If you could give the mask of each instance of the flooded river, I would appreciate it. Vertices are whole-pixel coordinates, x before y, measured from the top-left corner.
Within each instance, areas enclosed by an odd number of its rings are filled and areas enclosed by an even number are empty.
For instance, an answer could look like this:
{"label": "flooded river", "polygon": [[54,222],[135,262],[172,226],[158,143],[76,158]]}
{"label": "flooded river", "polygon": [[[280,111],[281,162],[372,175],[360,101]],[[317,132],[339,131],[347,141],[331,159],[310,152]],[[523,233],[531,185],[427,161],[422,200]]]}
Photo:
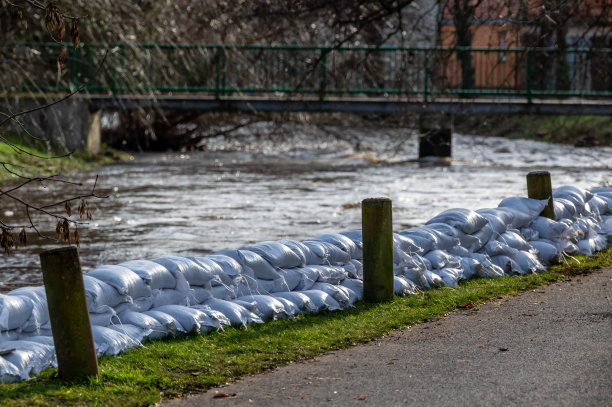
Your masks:
{"label": "flooded river", "polygon": [[[149,259],[168,254],[202,255],[226,248],[236,248],[248,243],[285,238],[301,240],[324,232],[335,232],[359,228],[361,215],[358,203],[366,197],[388,196],[393,200],[394,226],[396,230],[422,224],[437,213],[452,207],[479,208],[495,206],[503,198],[512,195],[525,195],[525,174],[531,170],[546,169],[552,173],[553,187],[568,184],[589,188],[612,183],[612,148],[578,148],[527,141],[457,135],[453,139],[453,162],[449,167],[423,167],[412,161],[417,155],[417,137],[395,129],[362,130],[335,128],[321,129],[299,126],[285,127],[283,137],[262,138],[252,135],[265,133],[273,125],[261,123],[243,129],[233,140],[215,139],[207,141],[207,151],[193,153],[135,154],[133,160],[98,169],[100,192],[110,195],[107,199],[91,200],[93,221],[81,228],[81,260],[85,271],[99,264],[112,264],[132,259]],[[37,238],[33,243],[9,256],[3,255],[0,264],[0,291],[6,291],[20,285],[41,284],[38,253],[55,245]],[[31,189],[27,193],[30,199],[38,203],[59,192],[57,185]],[[3,209],[4,215],[18,219],[20,211]],[[82,174],[83,182],[90,184],[95,174]],[[46,230],[54,230],[54,226],[46,224]],[[353,140],[360,140],[358,150]]]}

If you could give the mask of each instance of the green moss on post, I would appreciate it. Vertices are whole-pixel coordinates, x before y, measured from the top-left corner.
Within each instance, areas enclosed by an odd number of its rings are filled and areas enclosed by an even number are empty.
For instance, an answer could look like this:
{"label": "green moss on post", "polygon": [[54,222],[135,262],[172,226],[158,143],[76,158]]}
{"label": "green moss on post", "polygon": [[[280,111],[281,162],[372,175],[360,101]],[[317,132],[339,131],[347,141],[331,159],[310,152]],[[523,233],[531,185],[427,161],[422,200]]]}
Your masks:
{"label": "green moss on post", "polygon": [[548,199],[548,204],[541,213],[540,216],[546,217],[554,220],[554,210],[552,193],[551,176],[548,171],[535,171],[527,174],[526,178],[527,180],[527,185],[528,197],[534,199],[543,200]]}
{"label": "green moss on post", "polygon": [[393,298],[393,245],[391,200],[387,198],[370,198],[362,201],[362,227],[363,249],[363,267],[364,299],[368,302],[378,302]]}
{"label": "green moss on post", "polygon": [[52,331],[58,363],[59,376],[65,380],[98,376],[98,366],[86,300],[80,262],[77,249],[73,247],[65,247],[42,252],[40,257]]}

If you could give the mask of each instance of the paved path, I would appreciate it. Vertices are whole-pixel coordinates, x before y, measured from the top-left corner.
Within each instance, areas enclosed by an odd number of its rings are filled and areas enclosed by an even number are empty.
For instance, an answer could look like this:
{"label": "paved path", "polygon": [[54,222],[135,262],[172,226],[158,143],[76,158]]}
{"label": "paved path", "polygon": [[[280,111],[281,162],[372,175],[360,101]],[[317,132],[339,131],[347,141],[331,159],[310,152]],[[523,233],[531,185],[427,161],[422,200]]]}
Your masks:
{"label": "paved path", "polygon": [[[483,305],[477,309],[458,311],[439,321],[421,324],[368,344],[326,354],[310,361],[281,367],[269,373],[247,377],[233,385],[210,390],[206,393],[164,403],[168,406],[288,406],[357,406],[361,405],[394,406],[400,405],[443,406],[612,406],[612,267],[595,273]],[[212,398],[216,392],[236,395],[232,397]]]}

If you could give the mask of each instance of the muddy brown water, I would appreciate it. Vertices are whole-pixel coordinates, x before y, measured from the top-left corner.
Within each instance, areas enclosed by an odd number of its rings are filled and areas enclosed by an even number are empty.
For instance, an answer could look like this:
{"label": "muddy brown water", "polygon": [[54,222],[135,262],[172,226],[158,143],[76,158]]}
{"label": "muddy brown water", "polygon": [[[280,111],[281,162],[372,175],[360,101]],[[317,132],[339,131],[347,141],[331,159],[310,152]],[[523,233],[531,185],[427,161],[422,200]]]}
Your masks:
{"label": "muddy brown water", "polygon": [[[104,167],[95,172],[77,176],[90,189],[95,174],[99,175],[99,192],[109,197],[91,201],[93,221],[81,226],[81,261],[85,272],[100,264],[112,264],[135,259],[151,259],[164,255],[203,255],[227,248],[236,248],[249,243],[283,238],[302,240],[323,233],[359,229],[361,215],[358,203],[366,197],[387,196],[393,200],[394,229],[398,230],[422,224],[441,211],[455,207],[475,209],[496,206],[502,198],[513,195],[526,195],[525,176],[530,170],[547,169],[552,173],[553,187],[568,184],[587,188],[611,184],[612,148],[577,148],[530,141],[455,135],[453,141],[453,161],[449,167],[422,166],[412,161],[417,155],[416,136],[398,136],[398,130],[382,129],[375,134],[352,129],[351,137],[360,137],[360,150],[355,150],[353,143],[327,133],[322,134],[310,129],[296,126],[291,137],[269,141],[243,134],[241,139],[215,139],[207,141],[208,151],[192,153],[144,153],[135,155],[133,160]],[[31,243],[0,259],[0,292],[20,286],[42,284],[38,252],[54,247],[56,243],[40,239],[31,234]],[[57,184],[48,183],[20,191],[22,196],[38,204],[61,198],[71,191]],[[23,222],[22,209],[2,204],[0,216],[11,222]],[[45,233],[54,234],[55,225],[43,218],[37,220]],[[266,131],[264,122],[257,131]]]}

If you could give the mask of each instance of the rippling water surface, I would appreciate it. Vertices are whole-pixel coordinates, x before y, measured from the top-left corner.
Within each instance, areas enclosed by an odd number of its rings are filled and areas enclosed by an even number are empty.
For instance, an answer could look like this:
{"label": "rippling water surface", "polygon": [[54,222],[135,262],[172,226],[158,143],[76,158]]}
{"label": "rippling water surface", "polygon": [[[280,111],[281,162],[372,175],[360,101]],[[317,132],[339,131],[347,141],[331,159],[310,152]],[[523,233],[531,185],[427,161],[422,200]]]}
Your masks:
{"label": "rippling water surface", "polygon": [[[99,264],[112,264],[131,259],[151,259],[165,254],[200,255],[253,242],[283,238],[304,239],[318,234],[359,228],[361,215],[358,203],[366,197],[387,196],[393,200],[393,216],[396,230],[422,224],[437,213],[452,207],[478,208],[493,207],[503,198],[512,195],[526,195],[525,174],[531,170],[546,169],[552,173],[553,187],[568,184],[587,188],[611,184],[612,148],[593,149],[554,145],[530,141],[455,135],[453,139],[453,162],[448,167],[424,167],[412,161],[417,155],[417,137],[395,129],[366,130],[333,128],[325,130],[297,126],[284,128],[285,136],[279,140],[250,136],[249,131],[258,134],[265,133],[272,125],[261,123],[242,130],[235,140],[214,139],[207,142],[208,151],[195,153],[137,154],[132,161],[111,165],[98,170],[101,191],[110,194],[107,199],[92,201],[94,220],[81,228],[81,261],[85,271]],[[55,245],[35,238],[28,247],[19,249],[10,256],[3,255],[0,265],[0,290],[5,291],[20,285],[41,284],[38,253]],[[57,185],[27,190],[28,197],[38,203],[59,192]],[[83,182],[90,183],[94,174],[83,174]],[[351,141],[359,138],[359,151]],[[19,219],[19,210],[15,208],[13,218]],[[51,231],[55,227],[46,224],[42,227]]]}

